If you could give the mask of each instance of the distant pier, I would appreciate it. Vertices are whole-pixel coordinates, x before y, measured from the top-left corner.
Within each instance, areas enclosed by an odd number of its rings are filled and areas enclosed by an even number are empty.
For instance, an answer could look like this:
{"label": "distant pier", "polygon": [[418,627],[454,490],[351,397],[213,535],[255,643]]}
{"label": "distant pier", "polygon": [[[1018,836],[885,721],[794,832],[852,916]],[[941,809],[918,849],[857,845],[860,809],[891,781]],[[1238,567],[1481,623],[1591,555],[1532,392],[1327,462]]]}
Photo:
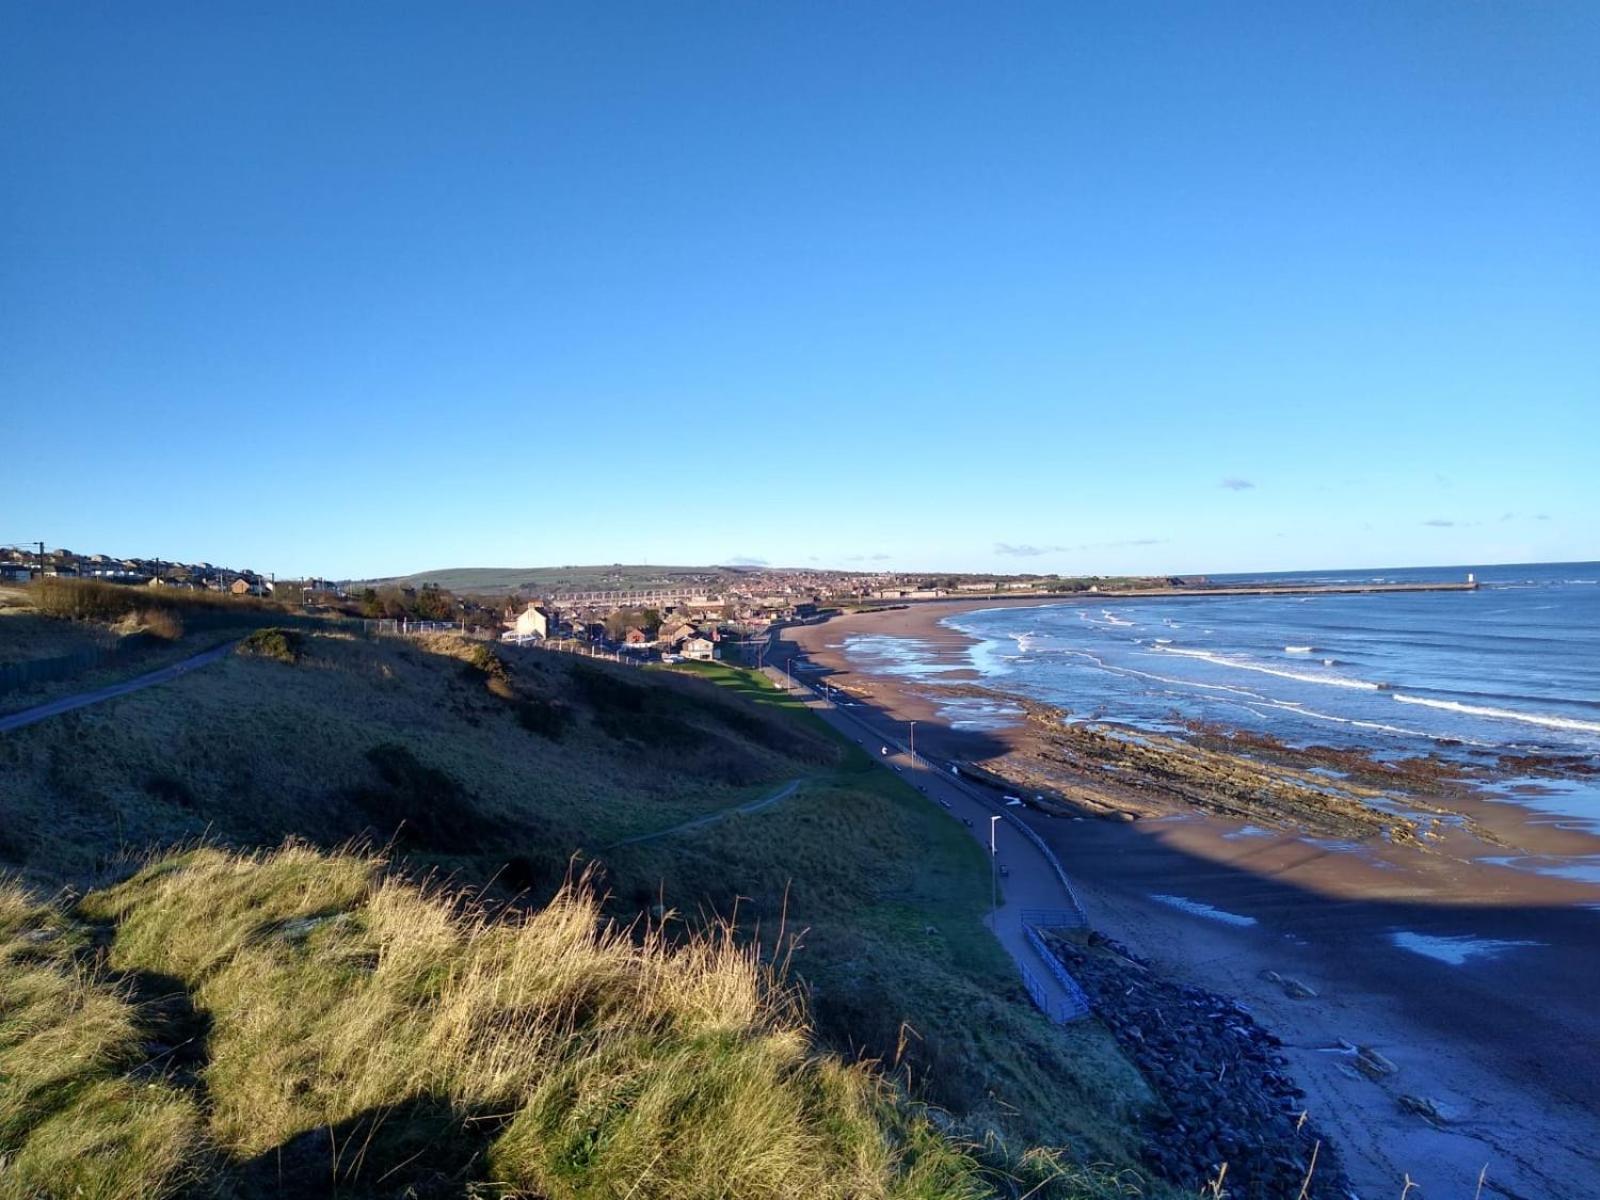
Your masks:
{"label": "distant pier", "polygon": [[1275,584],[1202,586],[1142,589],[1104,589],[1069,592],[1023,592],[965,593],[957,595],[871,599],[856,602],[865,608],[955,602],[1009,600],[1072,600],[1225,596],[1248,596],[1444,592],[1469,592],[1478,590],[1480,584],[1470,579],[1464,582],[1367,583],[1286,585]]}

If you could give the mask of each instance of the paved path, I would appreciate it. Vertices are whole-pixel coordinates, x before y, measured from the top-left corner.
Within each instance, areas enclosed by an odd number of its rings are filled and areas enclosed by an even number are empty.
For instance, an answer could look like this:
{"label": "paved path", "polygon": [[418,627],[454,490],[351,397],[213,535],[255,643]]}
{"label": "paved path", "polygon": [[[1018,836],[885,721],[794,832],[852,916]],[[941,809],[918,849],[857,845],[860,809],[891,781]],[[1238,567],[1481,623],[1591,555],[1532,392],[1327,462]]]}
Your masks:
{"label": "paved path", "polygon": [[915,756],[898,739],[873,729],[847,709],[839,707],[797,677],[792,679],[777,667],[764,668],[773,682],[800,697],[828,724],[867,750],[876,761],[901,774],[909,783],[965,824],[972,836],[988,850],[992,827],[995,844],[994,869],[1004,867],[1008,874],[998,881],[1001,902],[985,922],[1026,977],[1043,990],[1051,1014],[1078,1012],[1081,1001],[1052,974],[1048,964],[1026,938],[1021,919],[1023,909],[1067,911],[1082,915],[1075,896],[1045,851],[1028,839],[1015,821],[978,790]]}
{"label": "paved path", "polygon": [[662,830],[626,838],[606,846],[607,850],[692,831],[715,824],[736,814],[752,814],[763,810],[788,798],[797,791],[805,780],[797,779],[790,782],[771,794],[743,804],[722,809]]}
{"label": "paved path", "polygon": [[231,651],[236,643],[230,641],[175,664],[120,683],[62,698],[0,718],[0,732],[9,732],[73,710],[95,704],[139,690],[172,681],[197,668],[218,660]]}

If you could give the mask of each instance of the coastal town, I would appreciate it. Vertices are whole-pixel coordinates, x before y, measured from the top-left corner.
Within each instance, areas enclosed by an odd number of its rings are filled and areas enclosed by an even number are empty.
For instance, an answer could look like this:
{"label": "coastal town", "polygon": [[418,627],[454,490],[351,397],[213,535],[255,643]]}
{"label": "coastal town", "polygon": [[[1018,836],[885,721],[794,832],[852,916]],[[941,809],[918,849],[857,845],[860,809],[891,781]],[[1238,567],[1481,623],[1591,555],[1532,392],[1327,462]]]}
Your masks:
{"label": "coastal town", "polygon": [[1359,582],[1245,583],[1188,576],[1126,577],[791,569],[756,566],[663,567],[623,565],[516,570],[468,569],[382,579],[278,578],[275,574],[170,558],[127,557],[50,548],[44,542],[0,547],[0,584],[23,584],[34,578],[69,578],[273,603],[306,612],[391,623],[397,629],[439,624],[521,645],[546,644],[669,662],[721,659],[726,643],[762,641],[777,626],[813,621],[843,611],[881,609],[944,601],[1300,593],[1473,589],[1475,580],[1394,583],[1380,578]]}
{"label": "coastal town", "polygon": [[22,584],[36,578],[68,578],[274,602],[319,613],[402,623],[447,623],[516,644],[547,643],[663,659],[711,660],[722,657],[724,642],[760,639],[776,625],[810,620],[845,609],[950,599],[1017,598],[1205,585],[1203,580],[1170,577],[1141,579],[1031,575],[1014,576],[748,567],[661,568],[621,566],[526,572],[533,578],[518,580],[515,572],[455,573],[447,572],[394,579],[278,578],[275,574],[199,561],[76,552],[39,543],[0,547],[0,583]]}

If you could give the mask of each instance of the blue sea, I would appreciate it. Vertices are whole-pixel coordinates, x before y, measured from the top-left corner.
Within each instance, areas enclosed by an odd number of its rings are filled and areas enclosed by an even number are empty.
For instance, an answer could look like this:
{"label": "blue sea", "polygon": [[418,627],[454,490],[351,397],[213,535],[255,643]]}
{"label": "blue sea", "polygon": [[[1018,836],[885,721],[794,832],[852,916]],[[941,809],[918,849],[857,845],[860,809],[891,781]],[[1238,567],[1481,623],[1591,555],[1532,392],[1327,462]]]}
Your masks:
{"label": "blue sea", "polygon": [[[1288,742],[1358,746],[1375,752],[1469,754],[1482,761],[1491,754],[1534,753],[1582,755],[1600,762],[1600,563],[1282,573],[1211,577],[1214,583],[1327,583],[1464,581],[1470,572],[1481,586],[1474,592],[1192,597],[1128,600],[1085,598],[1039,606],[986,609],[948,618],[944,624],[978,639],[969,660],[989,684],[1064,708],[1072,715],[1164,730],[1193,719],[1266,732]],[[845,649],[860,661],[936,680],[939,667],[908,646],[888,647],[867,639]]]}

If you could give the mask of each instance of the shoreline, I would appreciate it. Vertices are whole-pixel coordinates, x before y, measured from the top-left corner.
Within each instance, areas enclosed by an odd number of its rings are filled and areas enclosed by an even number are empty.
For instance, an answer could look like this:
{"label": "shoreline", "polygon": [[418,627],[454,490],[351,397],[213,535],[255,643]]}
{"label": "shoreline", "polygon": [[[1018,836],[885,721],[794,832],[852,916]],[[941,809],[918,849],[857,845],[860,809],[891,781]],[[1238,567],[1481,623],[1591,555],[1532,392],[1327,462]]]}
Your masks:
{"label": "shoreline", "polygon": [[[1589,1002],[1600,981],[1593,945],[1600,928],[1600,886],[1485,861],[1515,851],[1549,856],[1587,851],[1598,839],[1520,804],[1485,798],[1457,782],[1431,813],[1379,813],[1390,822],[1464,814],[1437,836],[1393,840],[1374,827],[1366,837],[1304,832],[1281,818],[1276,826],[1187,804],[1168,778],[1085,789],[1081,764],[1061,761],[1085,750],[1081,734],[1060,739],[1056,711],[981,684],[966,655],[975,640],[938,622],[977,608],[1040,606],[1030,597],[1007,602],[961,600],[852,614],[781,632],[786,643],[821,669],[797,674],[838,686],[864,718],[903,739],[912,720],[918,750],[934,760],[1001,767],[997,783],[1020,765],[1065,775],[1062,816],[1026,809],[1025,819],[1062,859],[1096,929],[1132,947],[1170,978],[1240,998],[1281,1039],[1312,1116],[1334,1138],[1360,1195],[1397,1195],[1407,1173],[1434,1195],[1473,1194],[1479,1169],[1490,1163],[1486,1194],[1577,1200],[1600,1171],[1600,1018]],[[937,652],[940,683],[849,664],[836,644],[852,633],[919,639]],[[951,698],[1012,710],[1004,727],[957,728],[948,715]],[[1342,1046],[1372,1046],[1398,1067],[1394,1075],[1376,1080],[1353,1068]],[[1273,745],[1282,771],[1305,773],[1309,751]],[[1226,760],[1204,744],[1192,770],[1200,777]],[[1310,997],[1289,995],[1285,977],[1303,985]],[[1143,768],[1164,770],[1170,748]]]}
{"label": "shoreline", "polygon": [[[1055,705],[994,686],[969,664],[968,651],[982,640],[944,625],[944,619],[983,609],[1043,607],[1033,598],[1008,602],[933,601],[915,609],[865,611],[782,632],[821,670],[809,674],[904,721],[916,720],[925,751],[946,761],[971,765],[1011,792],[1046,798],[1044,808],[1118,819],[1190,818],[1193,845],[1239,835],[1240,827],[1266,825],[1265,834],[1311,839],[1382,863],[1387,872],[1423,870],[1437,899],[1458,902],[1600,903],[1600,867],[1588,877],[1539,871],[1541,865],[1600,860],[1600,829],[1538,799],[1558,792],[1571,763],[1561,756],[1499,756],[1493,766],[1442,760],[1431,747],[1397,758],[1323,744],[1290,744],[1267,735],[1193,720],[1167,733],[1123,725],[1111,713],[1071,716]],[[860,666],[831,644],[855,634],[917,640],[935,652],[937,682]],[[1445,888],[1448,863],[1473,876]],[[975,728],[949,714],[964,707],[977,718]],[[1428,851],[1420,867],[1414,850]]]}

